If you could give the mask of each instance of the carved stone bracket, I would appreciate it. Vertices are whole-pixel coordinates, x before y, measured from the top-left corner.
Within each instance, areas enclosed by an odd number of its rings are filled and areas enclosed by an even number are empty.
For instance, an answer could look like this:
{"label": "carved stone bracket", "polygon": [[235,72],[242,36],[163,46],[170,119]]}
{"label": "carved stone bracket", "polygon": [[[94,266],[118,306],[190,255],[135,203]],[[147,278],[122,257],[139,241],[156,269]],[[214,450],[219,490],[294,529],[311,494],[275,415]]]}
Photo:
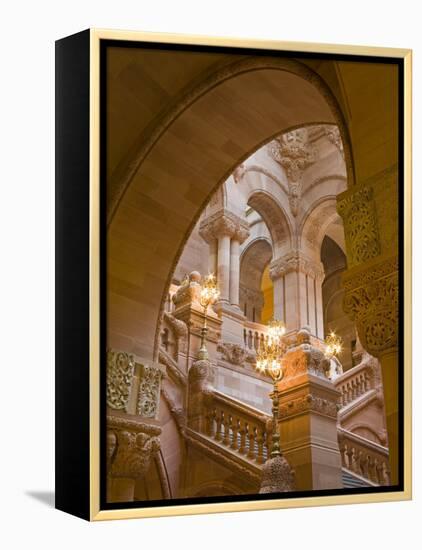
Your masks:
{"label": "carved stone bracket", "polygon": [[208,243],[213,241],[223,235],[227,235],[236,240],[241,244],[246,240],[249,235],[249,225],[246,220],[225,209],[222,209],[203,220],[200,225],[199,231],[202,238]]}
{"label": "carved stone bracket", "polygon": [[174,335],[176,342],[176,358],[178,355],[179,351],[186,352],[186,346],[187,332],[188,332],[186,323],[182,320],[178,319],[168,312],[164,312],[163,318],[165,322],[169,325]]}
{"label": "carved stone bracket", "polygon": [[273,261],[270,265],[269,273],[272,280],[275,280],[282,276],[292,272],[300,271],[315,279],[322,280],[324,277],[324,270],[322,262],[317,262],[307,257],[301,252],[298,250],[294,250],[279,258]]}
{"label": "carved stone bracket", "polygon": [[345,235],[347,254],[349,268],[362,263],[380,254],[380,244],[375,206],[372,187],[364,187],[354,191],[353,189],[345,193],[338,198],[337,209],[343,220]]}
{"label": "carved stone bracket", "polygon": [[161,432],[161,428],[120,417],[109,416],[107,418],[107,439],[108,447],[107,452],[110,474],[114,477],[120,477],[136,479],[145,475],[148,470],[151,460],[160,448],[160,442],[158,437]]}
{"label": "carved stone bracket", "polygon": [[345,289],[345,295],[343,305],[345,311],[355,323],[363,347],[372,355],[378,357],[384,352],[396,348],[398,344],[399,321],[398,323],[399,303],[398,258],[394,257],[387,260],[378,265],[372,266],[363,272],[346,272],[343,277],[343,281]]}

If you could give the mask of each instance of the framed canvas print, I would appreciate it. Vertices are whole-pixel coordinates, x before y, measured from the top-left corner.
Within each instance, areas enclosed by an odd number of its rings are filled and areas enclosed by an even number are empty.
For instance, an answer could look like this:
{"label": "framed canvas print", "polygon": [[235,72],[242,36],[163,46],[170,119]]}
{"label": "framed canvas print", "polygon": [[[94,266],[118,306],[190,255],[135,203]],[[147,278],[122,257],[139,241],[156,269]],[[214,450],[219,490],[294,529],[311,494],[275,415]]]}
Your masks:
{"label": "framed canvas print", "polygon": [[89,520],[411,499],[411,54],[410,50],[244,40],[89,29],[56,42],[56,507]]}

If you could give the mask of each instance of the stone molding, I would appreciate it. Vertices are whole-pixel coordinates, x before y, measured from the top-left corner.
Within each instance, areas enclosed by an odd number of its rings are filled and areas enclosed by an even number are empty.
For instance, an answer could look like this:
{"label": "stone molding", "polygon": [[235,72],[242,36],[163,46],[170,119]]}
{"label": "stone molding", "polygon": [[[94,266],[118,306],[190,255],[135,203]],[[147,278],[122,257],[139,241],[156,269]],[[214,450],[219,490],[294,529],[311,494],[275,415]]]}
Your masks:
{"label": "stone molding", "polygon": [[176,381],[179,386],[183,387],[187,385],[187,378],[185,374],[181,372],[177,364],[164,350],[160,350],[158,358],[160,363],[167,368],[172,379]]}
{"label": "stone molding", "polygon": [[398,257],[389,258],[377,265],[367,266],[366,270],[348,271],[343,276],[345,294],[343,304],[344,310],[355,323],[362,346],[373,356],[378,357],[385,352],[398,348],[399,318],[399,290]]}
{"label": "stone molding", "polygon": [[323,129],[324,133],[328,139],[339,151],[344,159],[344,150],[340,132],[337,126],[324,125],[320,127]]}
{"label": "stone molding", "polygon": [[[247,72],[262,69],[271,69],[291,72],[299,76],[316,87],[332,111],[341,135],[344,146],[346,164],[350,181],[354,176],[353,166],[350,150],[350,141],[344,116],[333,93],[319,74],[297,60],[290,59],[258,56],[260,57],[248,57],[239,61],[235,61],[223,67],[220,67],[199,83],[188,90],[183,90],[164,113],[160,113],[142,133],[137,140],[138,145],[118,170],[112,174],[109,192],[110,197],[108,201],[107,222],[109,226],[124,193],[147,156],[161,136],[182,113],[206,93],[226,80]],[[250,151],[246,158],[253,152]],[[349,185],[354,185],[351,180]]]}
{"label": "stone molding", "polygon": [[295,272],[299,271],[317,280],[322,281],[325,275],[322,262],[315,261],[307,257],[299,250],[294,250],[277,259],[270,264],[269,274],[273,281],[291,272]]}
{"label": "stone molding", "polygon": [[372,187],[367,186],[354,190],[352,189],[346,192],[338,198],[337,207],[338,212],[343,220],[345,235],[347,254],[349,268],[363,263],[379,255],[381,251],[380,244],[377,219]]}
{"label": "stone molding", "polygon": [[245,220],[224,208],[201,221],[199,232],[202,238],[208,243],[212,242],[222,236],[227,235],[241,244],[246,240],[249,235],[249,225],[246,220]]}
{"label": "stone molding", "polygon": [[161,433],[161,427],[138,422],[127,418],[116,417],[108,414],[107,419],[107,454],[109,465],[109,472],[112,477],[120,477],[136,479],[145,475],[149,468],[151,460],[160,449],[160,442],[158,437]]}
{"label": "stone molding", "polygon": [[166,402],[170,412],[173,417],[180,434],[184,435],[186,424],[186,410],[182,407],[177,406],[174,400],[164,387],[161,391]]}
{"label": "stone molding", "polygon": [[339,407],[336,400],[325,398],[308,393],[281,405],[279,405],[279,419],[289,418],[298,414],[313,412],[336,419],[337,417]]}

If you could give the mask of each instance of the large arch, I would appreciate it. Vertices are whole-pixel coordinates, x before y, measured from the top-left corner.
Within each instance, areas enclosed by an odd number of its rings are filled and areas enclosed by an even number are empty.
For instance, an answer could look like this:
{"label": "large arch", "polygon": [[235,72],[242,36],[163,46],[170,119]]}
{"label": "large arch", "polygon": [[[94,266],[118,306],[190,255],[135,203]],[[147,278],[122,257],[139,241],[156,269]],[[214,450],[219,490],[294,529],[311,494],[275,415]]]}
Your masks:
{"label": "large arch", "polygon": [[[163,302],[173,271],[187,238],[211,196],[238,164],[264,143],[290,128],[308,124],[335,123],[346,136],[343,118],[334,96],[316,73],[295,61],[283,59],[247,58],[222,71],[188,95],[173,112],[166,114],[143,142],[126,173],[110,193],[110,204],[113,215],[107,238],[108,302],[108,346],[129,351],[148,359],[154,358]],[[343,138],[349,159],[348,139]],[[350,162],[350,181],[353,176]]]}

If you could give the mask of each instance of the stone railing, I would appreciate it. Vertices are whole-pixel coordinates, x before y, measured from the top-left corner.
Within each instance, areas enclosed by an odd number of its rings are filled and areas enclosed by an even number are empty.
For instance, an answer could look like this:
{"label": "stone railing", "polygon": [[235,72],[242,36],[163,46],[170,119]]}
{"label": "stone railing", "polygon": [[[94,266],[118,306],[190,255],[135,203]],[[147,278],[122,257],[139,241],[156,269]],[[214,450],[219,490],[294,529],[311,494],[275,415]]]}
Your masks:
{"label": "stone railing", "polygon": [[268,458],[268,449],[270,445],[271,432],[269,428],[270,422],[270,417],[259,411],[243,403],[214,390],[207,403],[205,413],[206,421],[205,435],[230,449],[234,452],[260,465]]}
{"label": "stone railing", "polygon": [[343,407],[347,405],[359,397],[368,392],[375,387],[373,368],[370,364],[363,362],[344,373],[334,380],[333,382],[337,390],[341,391],[340,404]]}
{"label": "stone railing", "polygon": [[370,481],[372,484],[384,486],[390,484],[389,471],[389,453],[387,448],[359,436],[341,428],[338,428],[338,435],[340,451],[342,459],[342,466],[346,469]]}
{"label": "stone railing", "polygon": [[260,324],[249,321],[245,321],[243,334],[244,338],[244,345],[247,349],[256,351],[266,338],[268,327],[265,325]]}

